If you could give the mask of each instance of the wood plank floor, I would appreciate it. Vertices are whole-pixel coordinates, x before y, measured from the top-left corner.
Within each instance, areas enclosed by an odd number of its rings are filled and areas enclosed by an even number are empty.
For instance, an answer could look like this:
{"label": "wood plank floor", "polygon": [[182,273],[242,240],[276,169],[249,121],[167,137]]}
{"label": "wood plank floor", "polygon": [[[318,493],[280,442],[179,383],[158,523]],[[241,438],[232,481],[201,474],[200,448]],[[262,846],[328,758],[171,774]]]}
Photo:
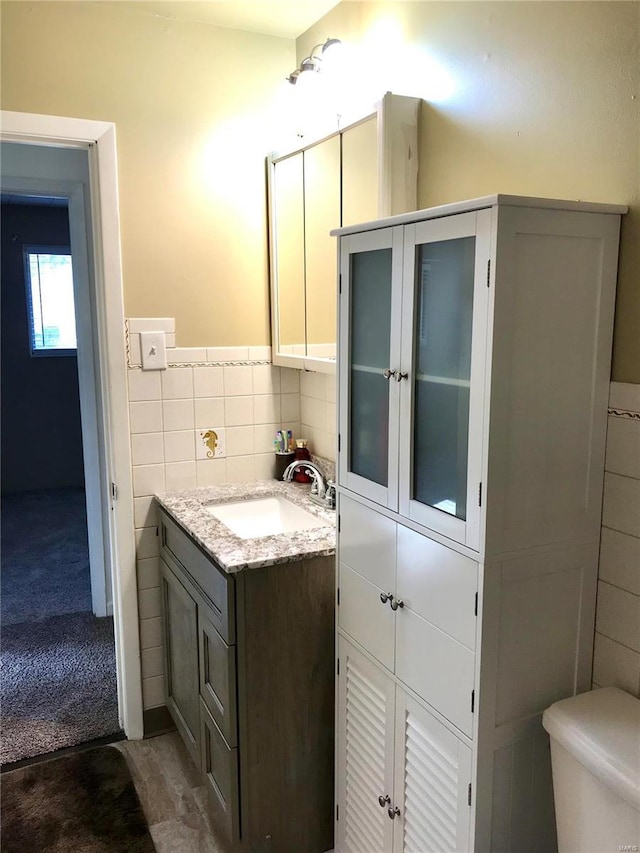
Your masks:
{"label": "wood plank floor", "polygon": [[123,753],[129,767],[158,853],[229,853],[228,849],[217,837],[207,815],[205,804],[206,794],[205,789],[177,732],[167,734],[145,740],[119,742],[112,744]]}

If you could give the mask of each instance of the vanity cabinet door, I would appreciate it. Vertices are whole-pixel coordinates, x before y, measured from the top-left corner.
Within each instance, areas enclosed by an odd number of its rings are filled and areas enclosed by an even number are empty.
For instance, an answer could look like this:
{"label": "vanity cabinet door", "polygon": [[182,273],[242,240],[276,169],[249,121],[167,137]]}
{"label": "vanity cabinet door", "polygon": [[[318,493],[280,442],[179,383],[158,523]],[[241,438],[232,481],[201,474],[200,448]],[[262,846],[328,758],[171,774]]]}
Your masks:
{"label": "vanity cabinet door", "polygon": [[165,562],[161,559],[161,584],[164,619],[165,663],[165,692],[167,707],[197,767],[201,767],[198,653],[198,619],[197,604]]}

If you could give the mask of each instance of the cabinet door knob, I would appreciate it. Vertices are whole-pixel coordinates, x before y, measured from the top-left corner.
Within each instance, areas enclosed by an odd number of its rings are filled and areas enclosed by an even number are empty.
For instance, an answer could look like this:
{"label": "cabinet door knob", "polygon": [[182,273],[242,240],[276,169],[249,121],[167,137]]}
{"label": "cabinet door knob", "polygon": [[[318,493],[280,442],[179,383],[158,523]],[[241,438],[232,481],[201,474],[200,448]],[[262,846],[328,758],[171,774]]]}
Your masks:
{"label": "cabinet door knob", "polygon": [[394,371],[395,380],[398,382],[408,378],[408,373],[399,371]]}
{"label": "cabinet door knob", "polygon": [[383,371],[383,375],[385,379],[389,380],[393,377],[396,376],[396,371],[392,369],[388,368]]}
{"label": "cabinet door knob", "polygon": [[390,607],[391,605],[392,610],[396,611],[399,607],[401,610],[404,606],[404,602],[402,600],[394,598],[395,597],[391,596]]}
{"label": "cabinet door knob", "polygon": [[380,795],[378,798],[379,805],[384,808],[387,803],[390,803],[390,797],[387,793],[386,795]]}
{"label": "cabinet door knob", "polygon": [[394,821],[395,817],[400,815],[400,811],[398,807],[389,807],[388,810],[388,814],[390,819]]}
{"label": "cabinet door knob", "polygon": [[380,600],[384,605],[388,602],[393,600],[393,596],[392,593],[386,593],[382,592],[381,594],[380,592]]}

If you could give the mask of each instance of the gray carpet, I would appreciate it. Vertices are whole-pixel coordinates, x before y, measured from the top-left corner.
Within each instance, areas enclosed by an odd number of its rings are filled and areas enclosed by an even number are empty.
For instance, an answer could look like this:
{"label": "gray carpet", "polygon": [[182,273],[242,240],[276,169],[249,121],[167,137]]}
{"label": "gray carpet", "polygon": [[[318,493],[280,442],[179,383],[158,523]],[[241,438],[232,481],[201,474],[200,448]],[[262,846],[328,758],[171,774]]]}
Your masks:
{"label": "gray carpet", "polygon": [[33,493],[2,501],[2,609],[0,667],[0,701],[1,712],[0,763],[5,764],[118,733],[116,675],[112,617],[96,618],[91,612],[91,604],[84,499],[83,493],[66,491],[58,493]]}
{"label": "gray carpet", "polygon": [[3,496],[1,540],[2,549],[1,612],[2,625],[49,618],[54,615],[87,611],[92,609],[84,489],[63,489],[44,492],[33,492]]}

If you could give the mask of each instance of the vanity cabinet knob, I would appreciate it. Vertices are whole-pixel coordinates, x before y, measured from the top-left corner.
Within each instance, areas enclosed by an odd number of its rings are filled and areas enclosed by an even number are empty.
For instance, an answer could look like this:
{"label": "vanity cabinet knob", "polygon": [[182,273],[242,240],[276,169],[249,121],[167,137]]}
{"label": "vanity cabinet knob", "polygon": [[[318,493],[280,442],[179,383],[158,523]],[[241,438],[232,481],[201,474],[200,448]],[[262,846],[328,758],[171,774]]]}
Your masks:
{"label": "vanity cabinet knob", "polygon": [[392,593],[386,593],[382,592],[381,594],[380,592],[380,600],[384,605],[388,602],[393,600],[393,596]]}
{"label": "vanity cabinet knob", "polygon": [[402,600],[394,598],[392,595],[391,598],[390,605],[392,610],[395,611],[400,608],[401,610],[404,606],[404,602]]}
{"label": "vanity cabinet knob", "polygon": [[387,793],[386,795],[380,795],[378,798],[379,805],[384,808],[387,803],[390,803],[390,797]]}
{"label": "vanity cabinet knob", "polygon": [[396,381],[399,382],[405,379],[408,379],[408,373],[399,371],[397,372],[394,371]]}
{"label": "vanity cabinet knob", "polygon": [[393,377],[396,376],[396,371],[392,369],[388,368],[383,371],[383,375],[385,379],[389,380]]}
{"label": "vanity cabinet knob", "polygon": [[400,811],[398,807],[397,806],[395,807],[389,807],[388,810],[388,814],[390,819],[394,821],[395,817],[400,815]]}

